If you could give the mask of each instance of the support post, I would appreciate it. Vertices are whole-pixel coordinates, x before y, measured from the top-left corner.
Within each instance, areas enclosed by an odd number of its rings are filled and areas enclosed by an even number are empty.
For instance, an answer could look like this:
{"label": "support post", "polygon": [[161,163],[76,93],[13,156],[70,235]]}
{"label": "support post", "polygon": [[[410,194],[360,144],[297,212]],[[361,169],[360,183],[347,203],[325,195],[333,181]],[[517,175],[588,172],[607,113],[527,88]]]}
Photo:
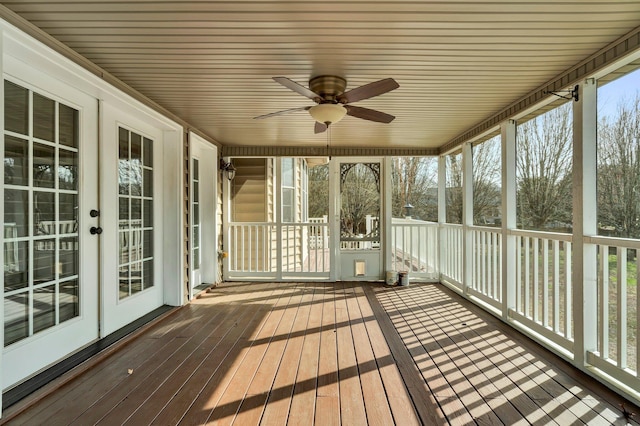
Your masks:
{"label": "support post", "polygon": [[442,225],[446,222],[446,157],[441,154],[438,158],[438,200],[437,204],[438,208],[438,225],[439,233],[438,231],[439,265],[439,281],[441,278],[443,268],[443,264],[446,260],[447,247],[445,247],[446,243],[446,239],[444,235],[444,229]]}
{"label": "support post", "polygon": [[379,220],[384,233],[381,237],[381,248],[383,251],[383,274],[393,269],[393,260],[392,256],[395,248],[391,246],[392,242],[392,182],[391,176],[393,169],[392,157],[387,156],[382,159],[382,166],[383,172],[381,177],[383,186],[382,197],[383,208],[381,209],[382,214]]}
{"label": "support post", "polygon": [[474,252],[473,241],[473,231],[469,228],[473,226],[473,154],[472,152],[473,148],[471,143],[465,143],[462,148],[462,183],[463,201],[462,217],[463,233],[463,276],[462,289],[465,296],[468,294],[468,289],[473,286],[474,267],[473,250]]}
{"label": "support post", "polygon": [[597,235],[596,190],[597,151],[596,142],[597,126],[596,103],[597,85],[594,79],[588,79],[579,84],[579,100],[573,103],[573,244],[572,293],[574,329],[574,363],[578,368],[585,369],[587,352],[596,350],[597,346],[597,276],[597,246],[593,244],[585,244],[585,237]]}
{"label": "support post", "polygon": [[502,246],[502,292],[501,296],[502,318],[505,322],[508,318],[509,309],[516,308],[516,264],[519,260],[516,256],[516,236],[509,235],[509,231],[517,227],[516,180],[516,132],[517,124],[515,120],[507,120],[501,124],[501,154],[502,170],[501,177],[502,183],[501,218],[502,226],[501,230]]}
{"label": "support post", "polygon": [[[282,157],[273,158],[274,182],[275,188],[274,192],[275,196],[275,200],[274,204],[275,208],[275,217],[276,235],[280,236],[276,240],[277,247],[276,245],[277,279],[282,281],[283,263],[283,251],[282,242],[285,238],[282,233],[283,229],[282,222],[282,178],[281,174],[282,168]],[[286,238],[288,239],[288,234]]]}

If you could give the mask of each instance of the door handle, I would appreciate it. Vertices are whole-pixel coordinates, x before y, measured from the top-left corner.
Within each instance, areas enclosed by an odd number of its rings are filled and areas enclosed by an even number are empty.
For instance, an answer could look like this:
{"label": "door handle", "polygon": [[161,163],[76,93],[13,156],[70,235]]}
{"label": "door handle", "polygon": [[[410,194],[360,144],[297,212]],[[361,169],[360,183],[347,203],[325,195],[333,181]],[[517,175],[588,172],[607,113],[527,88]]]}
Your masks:
{"label": "door handle", "polygon": [[100,227],[91,227],[90,229],[90,233],[93,235],[98,234],[98,235],[102,233],[103,231],[104,230]]}

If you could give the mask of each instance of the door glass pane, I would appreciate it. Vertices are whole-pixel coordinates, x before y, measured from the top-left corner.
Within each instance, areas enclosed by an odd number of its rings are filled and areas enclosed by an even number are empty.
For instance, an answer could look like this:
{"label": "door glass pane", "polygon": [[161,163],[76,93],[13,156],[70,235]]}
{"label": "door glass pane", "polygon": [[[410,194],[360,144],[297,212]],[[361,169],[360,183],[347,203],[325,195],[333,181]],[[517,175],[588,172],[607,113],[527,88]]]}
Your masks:
{"label": "door glass pane", "polygon": [[59,262],[56,268],[60,278],[64,278],[78,275],[79,271],[79,254],[77,250],[78,246],[78,237],[73,237],[71,238],[60,238],[59,257]]}
{"label": "door glass pane", "polygon": [[59,149],[59,165],[58,169],[59,189],[76,190],[77,188],[78,171],[77,154],[76,152],[63,149]]}
{"label": "door glass pane", "polygon": [[33,111],[33,137],[51,142],[54,142],[55,122],[55,101],[35,93],[34,92],[33,97],[34,110]]}
{"label": "door glass pane", "polygon": [[62,104],[59,104],[59,144],[77,148],[78,146],[78,127],[79,123],[78,118],[78,111],[72,108]]}
{"label": "door glass pane", "polygon": [[34,143],[33,152],[33,177],[34,181],[33,185],[35,186],[47,188],[55,188],[54,177],[55,151],[54,147],[37,143]]}
{"label": "door glass pane", "polygon": [[60,298],[59,309],[60,323],[79,315],[79,286],[77,280],[70,280],[72,281],[67,281],[60,284],[59,297]]}
{"label": "door glass pane", "polygon": [[4,214],[5,238],[12,238],[25,237],[28,233],[29,195],[28,191],[24,190],[4,189]]}
{"label": "door glass pane", "polygon": [[146,271],[143,260],[153,258],[154,239],[153,232],[153,169],[146,164],[153,164],[146,156],[152,155],[152,141],[134,132],[120,128],[119,133],[119,202],[119,298],[122,299],[139,292],[153,285],[152,275],[145,277]]}
{"label": "door glass pane", "polygon": [[[79,170],[78,111],[74,109],[9,82],[5,81],[5,139],[4,162],[5,166],[4,199],[4,266],[5,346],[9,345],[79,315],[79,258],[80,248],[78,234],[78,178]],[[29,101],[31,97],[33,101],[31,111]],[[29,123],[29,116],[33,116],[33,123]]]}
{"label": "door glass pane", "polygon": [[18,185],[23,186],[28,185],[28,178],[29,168],[28,162],[29,158],[28,155],[29,144],[27,140],[10,136],[5,136],[4,178],[6,185]]}
{"label": "door glass pane", "polygon": [[71,234],[76,233],[78,228],[77,218],[78,194],[73,194],[61,193],[59,196],[59,234]]}
{"label": "door glass pane", "polygon": [[55,325],[55,313],[56,309],[55,296],[55,285],[45,287],[34,290],[33,301],[34,333],[51,327]]}
{"label": "door glass pane", "polygon": [[33,202],[33,210],[34,216],[33,220],[34,226],[34,235],[38,236],[49,235],[54,235],[56,226],[55,217],[55,193],[51,192],[44,192],[34,191]]}
{"label": "door glass pane", "polygon": [[34,284],[44,283],[53,280],[55,277],[55,266],[56,244],[55,239],[44,239],[35,241],[34,246],[33,262],[34,264]]}
{"label": "door glass pane", "polygon": [[5,292],[9,292],[20,289],[25,288],[29,286],[30,271],[29,264],[29,243],[26,241],[16,241],[10,238],[6,238],[4,245],[4,278]]}
{"label": "door glass pane", "polygon": [[5,347],[29,336],[29,304],[28,293],[20,293],[4,297],[4,319]]}
{"label": "door glass pane", "polygon": [[340,226],[341,249],[350,250],[368,250],[380,248],[379,216],[380,216],[380,163],[342,163],[340,167],[340,195],[341,199]]}
{"label": "door glass pane", "polygon": [[28,90],[13,83],[5,80],[4,84],[5,94],[4,102],[5,106],[4,110],[5,116],[5,130],[17,133],[24,135],[28,134],[29,114],[29,92]]}

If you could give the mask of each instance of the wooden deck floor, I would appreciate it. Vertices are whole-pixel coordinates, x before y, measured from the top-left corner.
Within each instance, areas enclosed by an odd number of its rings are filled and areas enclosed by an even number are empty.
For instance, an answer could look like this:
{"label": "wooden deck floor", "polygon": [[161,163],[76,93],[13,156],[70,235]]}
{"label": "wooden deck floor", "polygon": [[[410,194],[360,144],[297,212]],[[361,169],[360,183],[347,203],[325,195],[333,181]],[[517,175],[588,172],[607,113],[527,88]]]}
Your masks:
{"label": "wooden deck floor", "polygon": [[618,404],[622,399],[576,371],[566,368],[557,358],[441,286],[434,284],[413,284],[409,287],[385,287],[378,284],[336,283],[294,283],[282,284],[229,283],[217,288],[150,328],[109,356],[14,417],[17,406],[7,409],[8,424],[86,425],[155,424],[317,425],[508,424],[626,424]]}

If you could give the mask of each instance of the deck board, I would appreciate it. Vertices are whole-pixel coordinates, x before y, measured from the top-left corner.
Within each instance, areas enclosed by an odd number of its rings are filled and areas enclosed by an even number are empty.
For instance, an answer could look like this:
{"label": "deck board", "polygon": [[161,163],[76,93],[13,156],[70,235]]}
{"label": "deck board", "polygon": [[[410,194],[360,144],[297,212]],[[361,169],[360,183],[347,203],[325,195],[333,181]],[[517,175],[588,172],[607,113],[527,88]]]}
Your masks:
{"label": "deck board", "polygon": [[[200,425],[204,424],[267,425],[345,425],[366,424],[396,425],[483,424],[624,424],[618,404],[624,400],[514,330],[442,286],[434,284],[413,284],[408,287],[390,287],[368,283],[228,283],[210,291],[169,317],[154,324],[109,356],[96,360],[95,365],[21,412],[20,403],[5,411],[5,424],[115,424]],[[626,402],[631,411],[639,412],[638,408]]]}

